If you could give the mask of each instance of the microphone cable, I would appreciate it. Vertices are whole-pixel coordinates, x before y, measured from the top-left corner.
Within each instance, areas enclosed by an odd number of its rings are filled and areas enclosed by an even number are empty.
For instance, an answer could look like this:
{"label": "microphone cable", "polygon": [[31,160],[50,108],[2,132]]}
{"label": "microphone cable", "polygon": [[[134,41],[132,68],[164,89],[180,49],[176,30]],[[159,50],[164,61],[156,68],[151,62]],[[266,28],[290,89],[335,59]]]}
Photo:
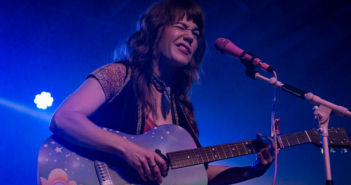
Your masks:
{"label": "microphone cable", "polygon": [[[272,108],[271,119],[271,133],[273,137],[274,135],[274,150],[275,162],[275,166],[273,182],[272,184],[275,185],[276,178],[277,172],[277,162],[278,156],[277,139],[277,135],[275,119],[275,107],[276,101],[277,87],[275,87],[274,90],[274,95]],[[275,71],[273,71],[273,73],[276,79],[278,80],[277,75]]]}

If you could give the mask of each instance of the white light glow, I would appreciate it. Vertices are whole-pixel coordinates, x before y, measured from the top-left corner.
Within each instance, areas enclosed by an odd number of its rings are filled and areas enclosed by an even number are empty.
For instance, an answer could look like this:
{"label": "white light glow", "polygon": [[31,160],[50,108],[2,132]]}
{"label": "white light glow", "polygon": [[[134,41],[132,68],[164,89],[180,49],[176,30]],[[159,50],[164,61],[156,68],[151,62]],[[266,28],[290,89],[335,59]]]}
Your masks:
{"label": "white light glow", "polygon": [[40,111],[37,109],[32,109],[26,106],[0,97],[0,106],[3,106],[19,112],[21,112],[34,117],[37,118],[38,118],[46,122],[50,122],[51,118],[53,113],[51,113]]}
{"label": "white light glow", "polygon": [[48,92],[43,91],[41,94],[37,94],[35,97],[34,103],[37,105],[37,108],[42,109],[46,109],[48,107],[52,106],[53,101],[54,99],[52,98],[50,93]]}

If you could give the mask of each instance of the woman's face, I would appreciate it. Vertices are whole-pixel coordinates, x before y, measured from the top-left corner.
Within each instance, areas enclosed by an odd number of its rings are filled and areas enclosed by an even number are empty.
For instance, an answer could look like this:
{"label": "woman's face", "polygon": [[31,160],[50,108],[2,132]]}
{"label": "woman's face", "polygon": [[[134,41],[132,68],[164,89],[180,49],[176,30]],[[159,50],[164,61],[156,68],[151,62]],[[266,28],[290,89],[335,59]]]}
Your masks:
{"label": "woman's face", "polygon": [[189,64],[189,63],[192,58],[194,53],[195,53],[198,46],[198,39],[200,32],[196,24],[191,20],[187,20],[186,16],[181,20],[172,25],[166,27],[158,45],[161,60],[164,59],[168,62],[169,65],[176,67],[183,67]]}

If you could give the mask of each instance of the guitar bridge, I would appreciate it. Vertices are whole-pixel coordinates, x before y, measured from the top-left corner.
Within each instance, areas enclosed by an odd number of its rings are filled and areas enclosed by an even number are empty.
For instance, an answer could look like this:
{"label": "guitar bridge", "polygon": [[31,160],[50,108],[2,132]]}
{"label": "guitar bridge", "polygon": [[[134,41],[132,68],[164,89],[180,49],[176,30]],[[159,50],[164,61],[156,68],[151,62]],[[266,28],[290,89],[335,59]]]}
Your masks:
{"label": "guitar bridge", "polygon": [[109,168],[107,164],[105,162],[95,161],[95,168],[98,175],[99,180],[100,184],[101,185],[113,185],[111,178],[111,176],[109,172]]}

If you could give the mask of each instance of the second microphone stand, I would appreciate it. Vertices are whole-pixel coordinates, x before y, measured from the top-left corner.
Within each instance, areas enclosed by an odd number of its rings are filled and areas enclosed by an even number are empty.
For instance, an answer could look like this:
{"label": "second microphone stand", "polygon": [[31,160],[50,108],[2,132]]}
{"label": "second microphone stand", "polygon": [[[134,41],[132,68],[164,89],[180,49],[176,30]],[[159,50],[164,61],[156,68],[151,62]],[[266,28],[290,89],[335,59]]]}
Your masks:
{"label": "second microphone stand", "polygon": [[259,79],[269,83],[273,86],[279,88],[283,89],[283,91],[287,92],[302,99],[306,99],[310,102],[315,105],[314,108],[315,119],[319,122],[319,127],[318,131],[319,131],[321,135],[323,147],[323,151],[325,166],[326,181],[326,185],[334,185],[332,180],[330,162],[329,151],[328,134],[329,136],[328,130],[329,131],[328,127],[331,113],[334,111],[337,114],[341,116],[346,116],[351,118],[351,112],[347,108],[340,106],[336,105],[310,93],[306,93],[306,92],[286,84],[285,85],[277,80],[275,77],[269,79],[265,77],[260,75],[257,71],[245,71],[246,74],[254,79]]}

